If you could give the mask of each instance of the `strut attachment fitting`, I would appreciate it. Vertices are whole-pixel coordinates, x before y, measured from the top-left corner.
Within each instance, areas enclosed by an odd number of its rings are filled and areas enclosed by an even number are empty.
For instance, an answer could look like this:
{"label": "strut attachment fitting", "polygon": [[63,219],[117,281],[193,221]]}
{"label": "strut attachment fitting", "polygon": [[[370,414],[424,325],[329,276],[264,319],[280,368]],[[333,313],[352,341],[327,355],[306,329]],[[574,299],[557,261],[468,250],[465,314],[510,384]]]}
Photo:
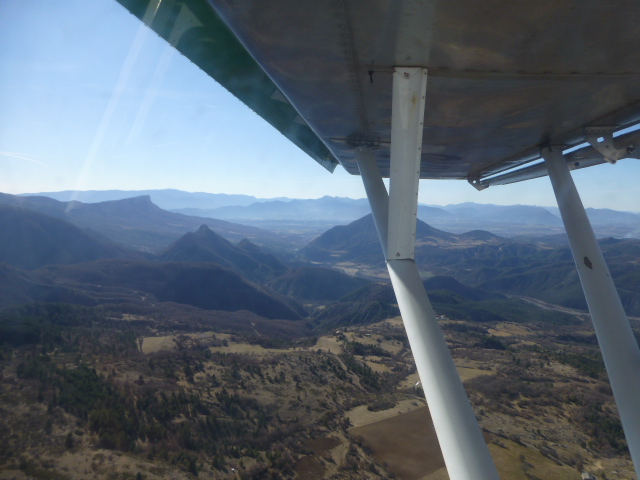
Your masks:
{"label": "strut attachment fitting", "polygon": [[619,160],[625,158],[627,155],[635,150],[635,145],[631,144],[624,148],[617,148],[614,143],[613,138],[613,133],[618,126],[589,126],[584,128],[585,137],[588,143],[601,154],[607,162],[614,164]]}
{"label": "strut attachment fitting", "polygon": [[479,191],[481,191],[489,187],[490,186],[481,184],[481,181],[479,177],[469,177],[467,182]]}
{"label": "strut attachment fitting", "polygon": [[381,146],[381,142],[379,134],[369,132],[365,133],[357,132],[350,135],[347,139],[347,144],[355,149],[376,149]]}

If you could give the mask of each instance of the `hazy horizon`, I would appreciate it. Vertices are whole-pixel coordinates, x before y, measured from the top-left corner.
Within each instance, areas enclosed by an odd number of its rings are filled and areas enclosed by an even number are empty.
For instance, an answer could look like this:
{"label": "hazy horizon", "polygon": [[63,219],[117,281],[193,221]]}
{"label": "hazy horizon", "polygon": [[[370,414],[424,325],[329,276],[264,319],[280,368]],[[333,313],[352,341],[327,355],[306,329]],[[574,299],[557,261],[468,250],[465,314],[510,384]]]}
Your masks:
{"label": "hazy horizon", "polygon": [[[164,188],[160,189],[137,189],[133,190],[115,189],[111,189],[97,190],[93,189],[83,190],[68,190],[14,193],[13,195],[27,196],[25,195],[40,195],[69,193],[76,192],[80,193],[93,192],[121,192],[125,193],[130,192],[159,191],[174,191],[192,194],[223,195],[242,195],[255,197],[257,201],[267,200],[271,201],[283,199],[290,200],[318,200],[325,197],[336,198],[341,198],[353,200],[367,200],[366,197],[356,197],[333,195],[324,195],[317,197],[289,197],[285,196],[269,197],[259,197],[250,193],[234,193],[195,191],[191,191],[172,188]],[[550,209],[557,209],[557,205],[548,205],[517,203],[491,203],[476,201],[465,201],[456,203],[429,203],[419,202],[419,205],[438,207],[455,206],[467,203],[479,205],[510,206],[532,206]],[[640,210],[634,210],[614,209],[606,207],[586,207],[584,208],[606,209],[623,212],[640,213]],[[85,202],[88,203],[97,203],[95,202]]]}

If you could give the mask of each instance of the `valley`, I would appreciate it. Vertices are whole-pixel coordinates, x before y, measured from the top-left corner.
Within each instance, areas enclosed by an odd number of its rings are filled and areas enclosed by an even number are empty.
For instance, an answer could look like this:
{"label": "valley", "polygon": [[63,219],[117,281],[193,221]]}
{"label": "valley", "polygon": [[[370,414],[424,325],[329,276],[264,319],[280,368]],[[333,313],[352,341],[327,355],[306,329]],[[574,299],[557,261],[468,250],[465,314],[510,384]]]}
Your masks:
{"label": "valley", "polygon": [[[284,218],[278,232],[166,211],[144,197],[83,204],[43,197],[17,197],[3,194],[0,200],[0,477],[4,479],[157,479],[161,478],[270,479],[369,479],[431,480],[448,479],[397,305],[384,266],[371,216],[327,229],[309,241],[310,231],[289,231]],[[507,238],[485,231],[453,233],[418,222],[416,255],[429,296],[502,479],[579,479],[582,471],[604,479],[632,479],[633,469],[570,253],[564,242],[548,237]],[[640,240],[604,238],[600,242],[628,313],[640,316]],[[171,196],[193,210],[207,206],[173,191]],[[215,198],[227,212],[250,206],[253,199],[241,197],[235,207]],[[553,221],[553,212],[537,210],[531,222]],[[640,320],[631,318],[635,336],[640,340]]]}

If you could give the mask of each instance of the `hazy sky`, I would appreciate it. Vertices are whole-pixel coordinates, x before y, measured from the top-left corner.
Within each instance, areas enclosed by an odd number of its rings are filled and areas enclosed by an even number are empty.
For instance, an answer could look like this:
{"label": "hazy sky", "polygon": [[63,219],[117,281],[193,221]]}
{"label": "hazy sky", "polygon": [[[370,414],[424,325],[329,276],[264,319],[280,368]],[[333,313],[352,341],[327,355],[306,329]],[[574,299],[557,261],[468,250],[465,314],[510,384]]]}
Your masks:
{"label": "hazy sky", "polygon": [[[349,176],[340,166],[331,175],[143,25],[114,0],[0,0],[0,167],[0,192],[15,193],[77,189],[144,189],[167,188],[218,193],[243,193],[263,197],[316,198],[325,195],[364,197],[359,177]],[[615,166],[603,165],[573,174],[586,206],[640,212],[637,181],[640,177],[640,162],[626,159]],[[508,186],[491,188],[479,193],[464,181],[421,181],[421,203],[444,204],[472,201],[480,203],[555,205],[548,178]]]}

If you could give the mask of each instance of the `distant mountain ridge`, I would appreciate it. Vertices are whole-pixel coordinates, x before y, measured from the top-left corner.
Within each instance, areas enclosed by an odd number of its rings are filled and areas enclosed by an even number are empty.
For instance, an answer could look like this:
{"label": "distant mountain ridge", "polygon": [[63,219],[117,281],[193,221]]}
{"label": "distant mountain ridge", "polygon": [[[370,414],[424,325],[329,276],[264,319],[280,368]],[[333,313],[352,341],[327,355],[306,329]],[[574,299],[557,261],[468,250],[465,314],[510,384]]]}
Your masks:
{"label": "distant mountain ridge", "polygon": [[317,199],[297,199],[286,201],[257,202],[247,206],[231,206],[221,207],[207,212],[215,218],[226,219],[233,218],[239,220],[278,220],[282,219],[293,220],[324,220],[338,223],[351,220],[354,216],[358,218],[370,212],[370,208],[366,199],[356,199],[326,196]]}
{"label": "distant mountain ridge", "polygon": [[216,194],[201,192],[189,192],[173,189],[153,189],[149,190],[135,190],[131,191],[119,190],[110,190],[98,191],[94,190],[82,191],[75,191],[71,190],[54,192],[30,193],[21,194],[21,196],[45,196],[62,202],[77,201],[85,203],[94,203],[126,199],[143,196],[149,196],[152,202],[162,208],[168,210],[184,208],[206,208],[211,209],[231,205],[248,205],[261,201],[268,201],[250,195],[234,194]]}
{"label": "distant mountain ridge", "polygon": [[153,203],[149,196],[145,196],[98,203],[61,202],[45,197],[29,197],[0,194],[0,204],[18,206],[66,220],[81,228],[90,229],[116,242],[134,249],[146,251],[157,251],[166,247],[186,233],[197,229],[204,224],[226,238],[237,241],[247,238],[258,243],[283,244],[290,245],[285,237],[262,229],[209,218],[192,217],[164,210]]}
{"label": "distant mountain ridge", "polygon": [[[332,225],[350,222],[370,213],[370,207],[366,199],[354,199],[343,197],[324,196],[318,199],[289,199],[285,201],[274,200],[257,202],[247,205],[226,206],[214,209],[197,209],[189,208],[174,210],[181,213],[236,221],[251,222],[274,222],[278,221],[321,222]],[[450,213],[438,207],[419,205],[418,210],[419,218],[440,219],[447,219],[453,216]]]}
{"label": "distant mountain ridge", "polygon": [[[562,233],[564,229],[559,213],[554,208],[525,205],[502,205],[467,203],[442,206],[418,205],[418,218],[440,229],[460,233],[472,230],[483,230],[504,236],[525,235],[556,235]],[[347,224],[371,212],[367,200],[335,197],[323,197],[318,199],[259,202],[248,205],[227,206],[214,209],[199,209],[189,208],[174,210],[181,213],[230,220],[272,229],[281,222],[295,222],[331,226],[338,224]],[[640,237],[640,214],[602,209],[587,209],[587,213],[593,223],[596,234],[601,237],[614,235],[619,237],[626,236]]]}
{"label": "distant mountain ridge", "polygon": [[[592,224],[606,224],[614,222],[617,222],[625,224],[635,224],[640,218],[640,213],[636,213],[624,211],[620,211],[609,209],[598,209],[589,207],[584,209]],[[560,217],[560,213],[558,207],[543,207],[555,215]]]}
{"label": "distant mountain ridge", "polygon": [[442,208],[451,213],[457,221],[473,219],[478,222],[492,222],[545,225],[561,226],[561,219],[543,207],[526,205],[513,205],[509,206],[486,204],[478,204],[467,202],[462,204],[448,205]]}
{"label": "distant mountain ridge", "polygon": [[[283,222],[315,223],[317,228],[325,228],[339,224],[345,224],[358,219],[370,212],[366,199],[355,199],[340,197],[324,197],[317,199],[292,199],[288,198],[262,199],[247,195],[193,193],[176,190],[146,190],[130,191],[110,190],[112,191],[60,192],[48,192],[37,194],[62,200],[76,199],[86,202],[113,200],[142,195],[150,195],[152,201],[162,208],[186,215],[214,218],[253,225],[269,229]],[[526,205],[496,205],[467,202],[444,206],[418,205],[418,218],[440,229],[458,233],[474,230],[483,230],[504,236],[532,236],[555,235],[563,233],[562,223],[557,208]],[[612,236],[640,238],[640,213],[588,208],[586,212],[593,223],[596,235],[600,237]]]}

